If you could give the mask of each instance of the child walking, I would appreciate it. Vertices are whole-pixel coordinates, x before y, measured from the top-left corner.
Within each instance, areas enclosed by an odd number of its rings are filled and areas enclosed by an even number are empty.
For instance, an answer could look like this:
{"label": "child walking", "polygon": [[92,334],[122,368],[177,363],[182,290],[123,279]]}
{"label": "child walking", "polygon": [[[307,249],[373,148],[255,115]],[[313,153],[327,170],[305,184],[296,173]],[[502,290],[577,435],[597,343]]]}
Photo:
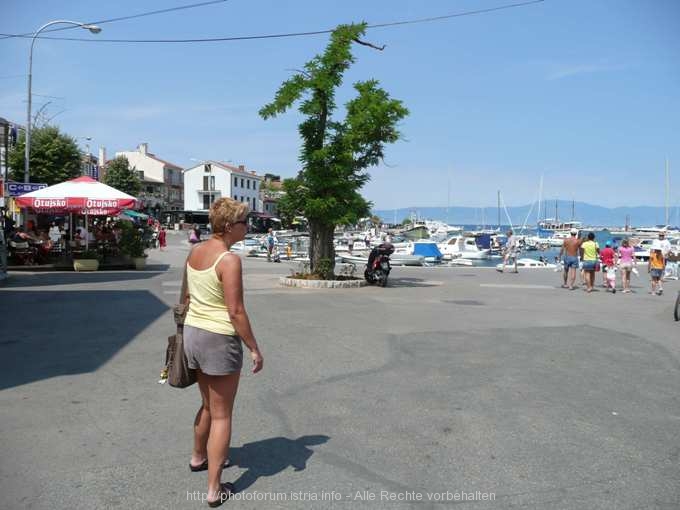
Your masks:
{"label": "child walking", "polygon": [[650,255],[648,265],[648,272],[650,273],[651,281],[651,289],[649,293],[652,294],[660,295],[664,292],[661,287],[661,279],[663,276],[665,268],[665,261],[662,253],[661,246],[657,244],[656,239],[650,251]]}

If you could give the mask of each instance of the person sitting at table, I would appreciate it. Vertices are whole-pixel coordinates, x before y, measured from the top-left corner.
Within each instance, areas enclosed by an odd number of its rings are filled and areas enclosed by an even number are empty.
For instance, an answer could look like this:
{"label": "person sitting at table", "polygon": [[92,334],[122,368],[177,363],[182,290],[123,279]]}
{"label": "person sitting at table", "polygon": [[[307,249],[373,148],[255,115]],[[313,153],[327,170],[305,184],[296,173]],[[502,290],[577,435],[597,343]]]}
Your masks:
{"label": "person sitting at table", "polygon": [[10,245],[12,248],[12,254],[19,263],[25,265],[31,265],[35,263],[35,258],[36,248],[30,245],[34,240],[30,234],[26,232],[24,226],[20,226],[10,235]]}
{"label": "person sitting at table", "polygon": [[14,233],[12,237],[12,241],[19,243],[29,242],[35,240],[35,239],[30,233],[26,232],[24,226],[19,226]]}
{"label": "person sitting at table", "polygon": [[46,263],[50,252],[53,248],[54,244],[49,237],[47,232],[43,230],[40,233],[37,240],[33,242],[37,250],[37,259],[39,263]]}
{"label": "person sitting at table", "polygon": [[76,229],[76,233],[74,237],[75,243],[76,241],[76,246],[87,246],[87,234],[83,231],[86,229],[80,227]]}

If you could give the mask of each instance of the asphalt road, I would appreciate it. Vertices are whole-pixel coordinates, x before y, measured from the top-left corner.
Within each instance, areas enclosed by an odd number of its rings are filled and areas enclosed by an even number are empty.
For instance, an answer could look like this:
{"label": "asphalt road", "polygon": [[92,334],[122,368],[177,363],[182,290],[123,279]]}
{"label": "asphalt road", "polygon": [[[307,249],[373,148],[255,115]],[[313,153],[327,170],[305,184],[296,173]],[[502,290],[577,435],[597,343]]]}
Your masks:
{"label": "asphalt road", "polygon": [[[224,508],[345,508],[606,509],[680,509],[680,324],[673,322],[671,309],[679,284],[667,281],[665,296],[649,296],[645,277],[634,281],[634,295],[559,290],[559,275],[549,270],[527,270],[517,275],[473,268],[395,268],[388,288],[309,290],[277,287],[278,277],[290,273],[290,265],[245,259],[246,304],[265,357],[265,371],[255,376],[245,370],[237,399],[231,458],[235,465],[224,472],[223,480],[235,482],[239,495]],[[2,326],[0,345],[0,509],[204,508],[199,495],[206,490],[206,473],[188,473],[192,421],[199,402],[197,388],[179,390],[157,384],[167,337],[173,329],[169,308],[179,295],[180,267],[188,248],[174,235],[166,252],[152,251],[147,272],[14,273],[0,290]]]}

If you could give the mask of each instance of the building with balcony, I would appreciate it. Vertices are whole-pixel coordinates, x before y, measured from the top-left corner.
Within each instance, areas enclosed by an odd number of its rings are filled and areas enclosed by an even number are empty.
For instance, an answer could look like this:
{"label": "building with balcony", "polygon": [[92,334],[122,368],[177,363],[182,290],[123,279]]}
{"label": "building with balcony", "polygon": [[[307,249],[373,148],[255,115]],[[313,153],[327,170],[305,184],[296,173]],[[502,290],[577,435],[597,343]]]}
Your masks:
{"label": "building with balcony", "polygon": [[208,210],[213,202],[222,197],[228,197],[246,203],[252,211],[262,212],[262,202],[260,198],[260,189],[263,178],[257,175],[255,171],[247,171],[244,165],[234,166],[219,161],[206,161],[195,166],[184,170],[184,210],[193,211]]}
{"label": "building with balcony", "polygon": [[116,157],[125,156],[128,160],[131,167],[135,168],[142,183],[142,190],[137,198],[141,200],[143,209],[155,214],[162,210],[182,210],[184,203],[184,188],[183,171],[181,167],[158,157],[154,154],[149,152],[147,143],[142,143],[133,151],[124,151],[116,152]]}

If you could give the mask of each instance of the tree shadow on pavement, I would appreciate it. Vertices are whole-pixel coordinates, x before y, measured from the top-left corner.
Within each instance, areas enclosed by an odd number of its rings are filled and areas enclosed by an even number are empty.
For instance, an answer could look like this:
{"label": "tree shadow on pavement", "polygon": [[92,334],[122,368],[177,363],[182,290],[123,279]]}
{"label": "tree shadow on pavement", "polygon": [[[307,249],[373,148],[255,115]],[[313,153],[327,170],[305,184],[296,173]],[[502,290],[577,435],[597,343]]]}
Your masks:
{"label": "tree shadow on pavement", "polygon": [[7,289],[25,287],[34,287],[99,283],[149,279],[167,271],[170,267],[166,265],[156,265],[152,267],[147,265],[147,271],[137,271],[133,270],[125,271],[115,271],[105,272],[101,271],[91,272],[61,272],[39,273],[14,273],[5,282],[3,288]]}
{"label": "tree shadow on pavement", "polygon": [[430,287],[441,286],[441,282],[436,282],[428,280],[417,278],[406,278],[402,277],[400,278],[389,278],[387,283],[387,287],[403,288],[408,287]]}
{"label": "tree shadow on pavement", "polygon": [[3,362],[3,368],[0,372],[0,390],[54,377],[92,372],[107,362],[140,333],[167,311],[168,307],[151,293],[144,290],[110,291],[42,291],[38,292],[5,290],[0,292],[3,302],[2,336],[0,334],[0,356]]}
{"label": "tree shadow on pavement", "polygon": [[255,483],[260,477],[268,477],[276,475],[289,467],[293,467],[295,471],[305,470],[307,461],[315,453],[309,446],[324,444],[331,438],[325,435],[306,435],[293,440],[283,437],[277,437],[244,444],[243,446],[230,448],[230,459],[231,463],[247,470],[234,482],[236,491],[240,492],[245,490]]}

